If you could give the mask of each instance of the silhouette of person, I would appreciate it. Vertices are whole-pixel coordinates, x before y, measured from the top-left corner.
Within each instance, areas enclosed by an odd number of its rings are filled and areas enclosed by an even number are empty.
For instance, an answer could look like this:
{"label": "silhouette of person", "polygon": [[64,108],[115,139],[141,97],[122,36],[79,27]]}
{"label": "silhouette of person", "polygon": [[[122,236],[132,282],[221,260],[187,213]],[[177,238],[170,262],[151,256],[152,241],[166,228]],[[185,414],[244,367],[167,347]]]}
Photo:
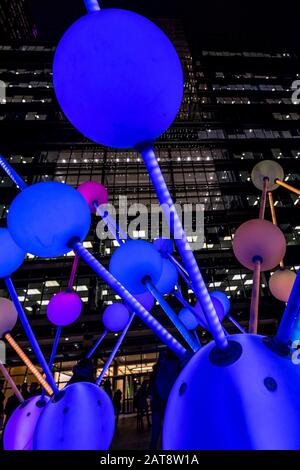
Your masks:
{"label": "silhouette of person", "polygon": [[116,424],[118,424],[120,412],[121,412],[121,405],[122,393],[120,389],[118,389],[114,394],[113,400],[113,404],[115,413],[116,420]]}

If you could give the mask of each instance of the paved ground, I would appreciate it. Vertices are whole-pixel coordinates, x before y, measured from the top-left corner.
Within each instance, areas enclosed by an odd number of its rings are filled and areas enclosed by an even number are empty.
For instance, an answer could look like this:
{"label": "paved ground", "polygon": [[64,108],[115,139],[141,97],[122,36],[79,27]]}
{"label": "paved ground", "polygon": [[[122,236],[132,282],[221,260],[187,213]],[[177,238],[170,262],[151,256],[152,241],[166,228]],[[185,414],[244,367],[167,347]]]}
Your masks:
{"label": "paved ground", "polygon": [[144,418],[144,431],[137,431],[137,420],[135,415],[127,415],[119,417],[119,423],[117,428],[115,434],[111,448],[113,450],[148,450],[151,436],[151,428],[149,431],[147,423],[146,418]]}

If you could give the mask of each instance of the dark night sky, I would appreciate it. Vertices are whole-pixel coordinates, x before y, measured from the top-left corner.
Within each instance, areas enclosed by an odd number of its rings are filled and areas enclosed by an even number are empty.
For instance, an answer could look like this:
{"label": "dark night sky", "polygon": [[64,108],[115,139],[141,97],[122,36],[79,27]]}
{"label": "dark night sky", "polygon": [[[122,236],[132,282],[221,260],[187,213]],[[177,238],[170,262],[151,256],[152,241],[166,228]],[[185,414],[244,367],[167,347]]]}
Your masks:
{"label": "dark night sky", "polygon": [[[207,47],[242,47],[250,49],[271,49],[300,48],[300,2],[288,0],[283,1],[255,0],[206,0],[180,0],[103,0],[99,2],[103,8],[114,7],[129,9],[153,18],[158,17],[177,17],[182,19],[192,49]],[[86,11],[82,0],[28,0],[40,33],[40,38],[58,39],[69,25]]]}

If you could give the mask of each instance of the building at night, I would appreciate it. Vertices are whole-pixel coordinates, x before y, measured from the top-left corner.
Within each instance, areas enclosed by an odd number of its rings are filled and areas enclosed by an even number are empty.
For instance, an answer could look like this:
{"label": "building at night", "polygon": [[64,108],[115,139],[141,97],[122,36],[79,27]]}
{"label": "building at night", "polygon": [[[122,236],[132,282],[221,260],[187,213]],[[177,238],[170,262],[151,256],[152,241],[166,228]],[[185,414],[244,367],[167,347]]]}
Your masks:
{"label": "building at night", "polygon": [[[267,158],[280,162],[285,172],[285,181],[299,188],[300,128],[300,106],[292,103],[292,82],[298,78],[300,59],[291,51],[279,52],[228,50],[205,50],[192,57],[181,22],[175,20],[159,20],[159,24],[168,33],[180,56],[185,73],[185,95],[176,123],[156,142],[156,152],[173,198],[178,204],[199,203],[204,205],[205,237],[203,249],[196,251],[196,258],[210,290],[223,290],[231,300],[231,316],[247,330],[253,274],[241,266],[232,254],[232,241],[236,228],[247,220],[258,217],[260,194],[250,180],[251,170],[257,162]],[[29,184],[45,181],[58,181],[77,187],[80,183],[91,180],[105,184],[109,193],[109,202],[118,208],[119,196],[126,196],[129,203],[156,204],[157,199],[142,161],[137,153],[130,150],[119,151],[97,145],[80,135],[65,118],[55,98],[52,82],[52,66],[55,44],[30,41],[31,26],[24,20],[22,35],[8,38],[22,41],[0,44],[0,79],[6,84],[6,94],[0,105],[0,151]],[[56,378],[61,386],[69,380],[72,366],[102,333],[101,314],[106,306],[120,299],[85,265],[80,262],[74,285],[84,304],[83,314],[76,323],[64,329],[55,364]],[[14,278],[19,297],[45,354],[49,357],[56,331],[46,318],[46,306],[54,293],[66,288],[74,256],[70,254],[56,259],[39,259],[29,256]],[[165,346],[136,318],[109,372],[116,387],[123,390],[124,411],[132,411],[132,401],[136,386],[151,371],[160,350]],[[278,223],[287,240],[286,266],[294,270],[300,269],[294,264],[299,257],[300,231],[299,219],[300,197],[280,188],[273,192]],[[269,273],[262,273],[258,331],[263,334],[274,334],[285,305],[272,297],[268,289]],[[95,233],[99,219],[95,215],[91,231],[84,245],[107,266],[116,244],[113,240],[100,241]],[[5,226],[9,204],[18,191],[7,176],[0,170],[0,205],[1,225]],[[13,352],[8,350],[8,363],[17,382],[21,383],[28,372]],[[115,334],[109,334],[96,354],[98,369],[109,355],[116,339]],[[33,360],[33,353],[19,325],[15,331],[20,344]],[[154,309],[155,316],[177,336],[157,304]],[[238,331],[227,318],[223,325],[228,332]],[[203,343],[208,341],[209,333],[199,328],[199,335]],[[182,288],[191,303],[196,299],[183,283]],[[178,313],[181,305],[169,295],[170,303]],[[145,238],[142,230],[132,234],[137,238]],[[0,296],[7,296],[5,288],[1,283]],[[1,14],[6,2],[0,8],[0,24],[4,24]],[[267,206],[265,218],[272,220]]]}

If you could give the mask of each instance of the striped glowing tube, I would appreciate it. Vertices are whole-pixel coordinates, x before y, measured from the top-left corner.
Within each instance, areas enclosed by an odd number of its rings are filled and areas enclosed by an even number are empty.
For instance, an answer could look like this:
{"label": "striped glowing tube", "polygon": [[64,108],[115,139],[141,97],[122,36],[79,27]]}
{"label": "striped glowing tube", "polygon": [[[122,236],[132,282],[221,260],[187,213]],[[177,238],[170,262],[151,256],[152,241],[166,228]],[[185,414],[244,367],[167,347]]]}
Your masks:
{"label": "striped glowing tube", "polygon": [[216,343],[217,348],[224,351],[228,346],[228,342],[210,297],[206,286],[193,253],[186,236],[179,217],[163,176],[154,152],[152,148],[144,148],[141,152],[146,167],[160,203],[167,219],[170,219],[170,230],[173,236],[179,252],[189,276],[196,296],[201,306],[206,318],[208,325]]}
{"label": "striped glowing tube", "polygon": [[33,364],[28,357],[20,347],[15,341],[10,334],[6,333],[5,338],[10,345],[18,355],[38,381],[41,385],[46,391],[49,395],[53,395],[53,390],[42,376],[35,366]]}

